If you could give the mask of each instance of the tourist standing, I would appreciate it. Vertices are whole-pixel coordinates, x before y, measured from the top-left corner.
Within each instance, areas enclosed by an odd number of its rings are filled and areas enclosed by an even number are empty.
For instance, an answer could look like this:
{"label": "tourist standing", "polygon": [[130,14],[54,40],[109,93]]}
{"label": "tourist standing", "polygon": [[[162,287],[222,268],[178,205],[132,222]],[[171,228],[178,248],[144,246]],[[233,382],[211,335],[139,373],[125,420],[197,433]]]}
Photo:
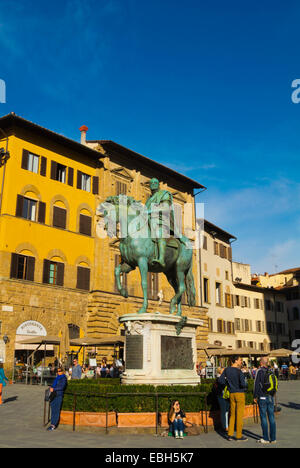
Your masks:
{"label": "tourist standing", "polygon": [[53,431],[57,428],[59,421],[60,415],[63,399],[64,393],[67,386],[67,378],[62,368],[60,366],[57,371],[57,376],[53,384],[50,388],[50,392],[55,395],[53,399],[52,397],[50,402],[51,412],[51,424],[47,430],[49,431]]}
{"label": "tourist standing", "polygon": [[9,380],[5,375],[3,367],[3,363],[0,363],[0,405],[4,404],[3,403],[2,398],[2,394],[3,386],[4,388],[7,384],[5,383],[10,381]]}
{"label": "tourist standing", "polygon": [[[257,372],[254,388],[254,399],[257,403],[259,408],[263,437],[258,442],[263,444],[276,443],[276,425],[274,411],[274,398],[275,392],[272,394],[266,391],[265,386],[267,375],[271,372],[268,368],[268,357],[263,357],[260,362],[260,366],[261,366]],[[269,421],[270,431],[270,440],[269,437],[269,431],[267,417]]]}
{"label": "tourist standing", "polygon": [[224,368],[220,368],[219,367],[218,372],[219,377],[216,379],[215,390],[220,409],[222,431],[228,433],[229,421],[230,399],[225,397],[227,396],[224,394],[225,385],[220,383],[220,378],[224,371]]}
{"label": "tourist standing", "polygon": [[230,395],[230,418],[228,432],[228,441],[234,441],[233,437],[236,423],[236,441],[247,441],[248,439],[242,434],[243,426],[243,421],[245,405],[245,397],[246,385],[245,378],[241,370],[243,363],[241,356],[234,356],[232,359],[232,366],[225,369],[219,380],[220,384],[227,385]]}
{"label": "tourist standing", "polygon": [[73,360],[72,374],[71,379],[74,380],[80,380],[82,376],[82,369],[80,365],[78,364],[78,360],[76,359]]}
{"label": "tourist standing", "polygon": [[297,370],[295,366],[291,363],[290,362],[289,371],[290,379],[292,380],[296,380],[297,376]]}

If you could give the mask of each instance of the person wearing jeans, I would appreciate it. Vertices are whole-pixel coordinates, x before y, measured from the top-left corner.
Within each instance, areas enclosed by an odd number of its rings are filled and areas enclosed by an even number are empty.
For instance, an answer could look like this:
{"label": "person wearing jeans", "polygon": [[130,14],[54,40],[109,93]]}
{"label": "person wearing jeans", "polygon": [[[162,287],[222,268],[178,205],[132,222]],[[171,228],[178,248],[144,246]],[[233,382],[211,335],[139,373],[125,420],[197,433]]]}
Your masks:
{"label": "person wearing jeans", "polygon": [[174,433],[176,439],[183,439],[186,419],[186,417],[185,413],[181,410],[180,405],[178,400],[174,400],[171,404],[169,415],[170,431]]}
{"label": "person wearing jeans", "polygon": [[[220,383],[219,381],[220,377],[218,377],[216,381],[215,388],[215,390],[220,409],[220,415],[222,431],[228,433],[229,419],[230,402],[229,399],[225,399],[224,396],[224,390],[225,386],[221,384]],[[219,370],[220,376],[224,373],[224,369],[223,368]]]}
{"label": "person wearing jeans", "polygon": [[51,424],[47,430],[49,431],[53,431],[57,428],[59,421],[61,409],[63,401],[64,392],[67,386],[67,379],[62,368],[58,368],[58,374],[51,388],[50,389],[51,393],[55,395],[50,404],[51,410]]}
{"label": "person wearing jeans", "polygon": [[[263,438],[257,441],[262,444],[276,443],[276,426],[274,410],[274,396],[267,393],[263,388],[267,372],[268,372],[268,358],[265,357],[261,359],[260,364],[261,366],[257,373],[255,381],[254,390],[254,399],[257,403],[259,408]],[[269,431],[268,422],[269,421],[270,430]]]}
{"label": "person wearing jeans", "polygon": [[1,362],[0,364],[0,405],[4,404],[3,403],[2,399],[2,395],[3,387],[7,386],[6,385],[6,382],[9,382],[9,380],[5,375],[3,368],[3,364]]}

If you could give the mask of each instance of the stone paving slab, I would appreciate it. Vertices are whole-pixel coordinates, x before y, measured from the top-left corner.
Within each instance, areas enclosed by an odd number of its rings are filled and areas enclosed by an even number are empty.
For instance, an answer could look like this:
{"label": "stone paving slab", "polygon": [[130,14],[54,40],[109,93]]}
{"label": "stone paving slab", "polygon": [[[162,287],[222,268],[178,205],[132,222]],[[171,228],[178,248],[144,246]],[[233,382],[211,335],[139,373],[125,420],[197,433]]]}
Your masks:
{"label": "stone paving slab", "polygon": [[12,385],[4,388],[4,403],[0,408],[0,448],[109,448],[113,449],[124,448],[178,449],[225,448],[259,448],[263,449],[280,448],[298,448],[300,444],[300,426],[299,422],[300,410],[300,381],[294,382],[281,382],[278,396],[278,400],[282,410],[277,420],[278,445],[262,446],[255,441],[262,436],[260,424],[247,424],[244,429],[250,441],[243,443],[229,442],[217,433],[211,432],[197,436],[186,437],[183,441],[147,434],[132,435],[123,433],[106,435],[98,432],[75,432],[61,428],[53,432],[47,432],[43,426],[44,404],[44,397],[45,387],[36,386]]}

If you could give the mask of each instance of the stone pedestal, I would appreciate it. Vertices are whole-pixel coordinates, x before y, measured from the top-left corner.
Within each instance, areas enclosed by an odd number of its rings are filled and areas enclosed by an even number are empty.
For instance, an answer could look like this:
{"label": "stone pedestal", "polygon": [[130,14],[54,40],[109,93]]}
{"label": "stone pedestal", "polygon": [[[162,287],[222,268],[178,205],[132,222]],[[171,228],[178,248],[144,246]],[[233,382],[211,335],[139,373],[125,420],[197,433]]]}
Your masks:
{"label": "stone pedestal", "polygon": [[200,382],[196,370],[197,351],[196,340],[196,333],[197,327],[205,325],[201,320],[155,313],[148,314],[130,314],[119,317],[119,321],[124,324],[126,332],[125,355],[125,362],[126,370],[122,379],[122,384],[177,385],[196,385]]}

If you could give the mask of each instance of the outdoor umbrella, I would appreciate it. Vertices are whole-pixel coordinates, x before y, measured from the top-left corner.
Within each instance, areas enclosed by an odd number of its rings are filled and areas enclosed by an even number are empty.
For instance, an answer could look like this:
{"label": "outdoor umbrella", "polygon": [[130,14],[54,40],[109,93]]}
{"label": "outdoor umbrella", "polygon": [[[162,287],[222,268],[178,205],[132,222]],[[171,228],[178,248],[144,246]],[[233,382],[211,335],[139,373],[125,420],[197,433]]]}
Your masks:
{"label": "outdoor umbrella", "polygon": [[276,349],[272,351],[269,353],[269,357],[275,357],[273,358],[280,357],[288,357],[290,356],[295,352],[287,349],[282,348],[280,349]]}

